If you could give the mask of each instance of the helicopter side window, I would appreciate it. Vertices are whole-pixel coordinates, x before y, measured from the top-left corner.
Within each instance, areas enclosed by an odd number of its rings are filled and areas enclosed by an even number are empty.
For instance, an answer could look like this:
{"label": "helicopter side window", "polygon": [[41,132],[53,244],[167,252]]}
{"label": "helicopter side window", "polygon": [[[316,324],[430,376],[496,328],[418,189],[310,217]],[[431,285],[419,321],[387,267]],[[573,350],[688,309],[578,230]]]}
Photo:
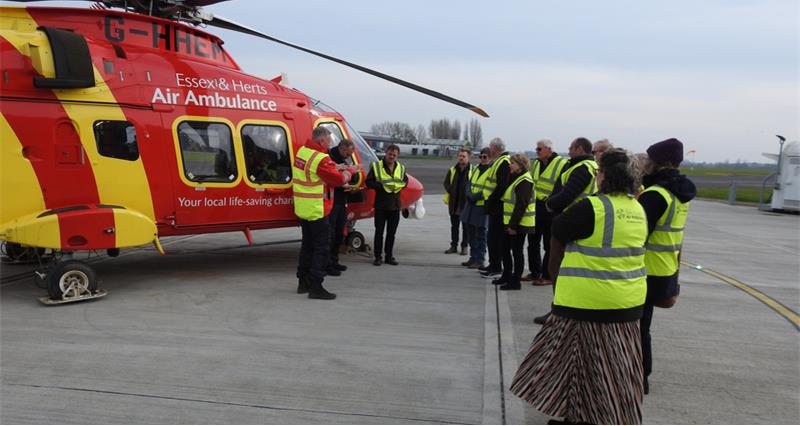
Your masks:
{"label": "helicopter side window", "polygon": [[287,134],[284,128],[277,126],[248,124],[241,129],[241,133],[248,178],[252,182],[258,184],[285,184],[291,180],[291,164]]}
{"label": "helicopter side window", "polygon": [[137,160],[139,156],[135,127],[130,122],[124,121],[101,120],[94,123],[93,127],[98,153],[103,156],[113,158],[131,161]]}
{"label": "helicopter side window", "polygon": [[232,182],[236,179],[238,174],[232,140],[232,133],[228,125],[221,123],[194,121],[185,121],[180,123],[177,129],[185,177],[191,182]]}

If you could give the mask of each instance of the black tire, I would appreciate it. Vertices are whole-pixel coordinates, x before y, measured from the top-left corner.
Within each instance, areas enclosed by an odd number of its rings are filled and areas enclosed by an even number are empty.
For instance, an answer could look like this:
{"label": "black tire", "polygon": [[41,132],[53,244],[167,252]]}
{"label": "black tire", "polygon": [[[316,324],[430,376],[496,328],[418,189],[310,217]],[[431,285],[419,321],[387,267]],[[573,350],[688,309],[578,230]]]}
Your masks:
{"label": "black tire", "polygon": [[361,251],[365,250],[365,239],[363,234],[357,231],[353,231],[348,234],[346,241],[346,245],[350,248],[355,251]]}
{"label": "black tire", "polygon": [[85,262],[74,260],[65,261],[57,263],[47,275],[48,293],[51,299],[58,300],[63,300],[67,290],[67,298],[74,298],[86,294],[87,292],[94,293],[97,289],[97,280],[95,271]]}

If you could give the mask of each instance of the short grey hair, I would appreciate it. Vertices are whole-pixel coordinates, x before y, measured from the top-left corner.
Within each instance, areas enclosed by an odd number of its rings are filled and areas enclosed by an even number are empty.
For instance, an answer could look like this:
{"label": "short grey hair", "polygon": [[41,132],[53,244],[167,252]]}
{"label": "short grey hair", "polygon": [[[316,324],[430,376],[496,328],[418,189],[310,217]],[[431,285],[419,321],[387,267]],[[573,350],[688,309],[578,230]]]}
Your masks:
{"label": "short grey hair", "polygon": [[594,148],[595,148],[603,152],[614,148],[613,143],[612,145],[608,139],[600,139],[594,143]]}
{"label": "short grey hair", "polygon": [[490,142],[489,146],[494,149],[498,150],[503,153],[506,149],[505,144],[501,138],[497,137],[494,137]]}
{"label": "short grey hair", "polygon": [[552,150],[553,146],[552,140],[545,138],[540,140],[535,144],[538,146],[540,145],[544,147]]}
{"label": "short grey hair", "polygon": [[312,140],[318,140],[322,139],[331,135],[331,134],[330,130],[326,129],[325,127],[319,126],[313,130],[312,135]]}

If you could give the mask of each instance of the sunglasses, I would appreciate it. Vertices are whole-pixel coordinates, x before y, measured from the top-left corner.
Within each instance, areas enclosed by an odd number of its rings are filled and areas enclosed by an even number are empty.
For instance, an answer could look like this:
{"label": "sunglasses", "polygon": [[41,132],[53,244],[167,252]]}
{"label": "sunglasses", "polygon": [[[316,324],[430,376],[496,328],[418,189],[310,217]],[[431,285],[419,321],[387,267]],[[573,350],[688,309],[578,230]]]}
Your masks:
{"label": "sunglasses", "polygon": [[480,155],[480,158],[482,159],[486,159],[489,157],[486,155]]}
{"label": "sunglasses", "polygon": [[543,150],[542,149],[541,147],[537,147],[535,150],[537,151],[535,152],[539,152]]}

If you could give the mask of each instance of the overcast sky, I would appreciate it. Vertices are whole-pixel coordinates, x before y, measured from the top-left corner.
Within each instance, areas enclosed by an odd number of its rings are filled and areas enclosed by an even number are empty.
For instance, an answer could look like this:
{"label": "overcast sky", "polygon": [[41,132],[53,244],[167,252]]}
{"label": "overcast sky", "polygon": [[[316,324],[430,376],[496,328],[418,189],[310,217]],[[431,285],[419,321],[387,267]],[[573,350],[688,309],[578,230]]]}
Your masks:
{"label": "overcast sky", "polygon": [[339,110],[358,130],[368,130],[371,124],[384,121],[402,121],[414,126],[444,117],[465,122],[474,117],[481,119],[485,142],[497,135],[505,140],[510,150],[531,150],[538,139],[548,137],[562,153],[572,139],[581,135],[593,140],[608,138],[615,144],[641,153],[650,144],[673,136],[681,139],[696,161],[764,161],[761,152],[778,152],[777,133],[797,141],[800,118],[800,88],[798,81],[800,46],[800,1],[711,0],[697,1],[435,1],[409,0],[393,3],[377,1],[317,1],[289,2],[232,0],[206,9],[222,16],[280,38],[402,78],[484,108],[492,117],[480,118],[474,113],[299,51],[226,30],[212,30],[225,40],[225,46],[245,71],[268,79],[286,71],[291,85]]}

